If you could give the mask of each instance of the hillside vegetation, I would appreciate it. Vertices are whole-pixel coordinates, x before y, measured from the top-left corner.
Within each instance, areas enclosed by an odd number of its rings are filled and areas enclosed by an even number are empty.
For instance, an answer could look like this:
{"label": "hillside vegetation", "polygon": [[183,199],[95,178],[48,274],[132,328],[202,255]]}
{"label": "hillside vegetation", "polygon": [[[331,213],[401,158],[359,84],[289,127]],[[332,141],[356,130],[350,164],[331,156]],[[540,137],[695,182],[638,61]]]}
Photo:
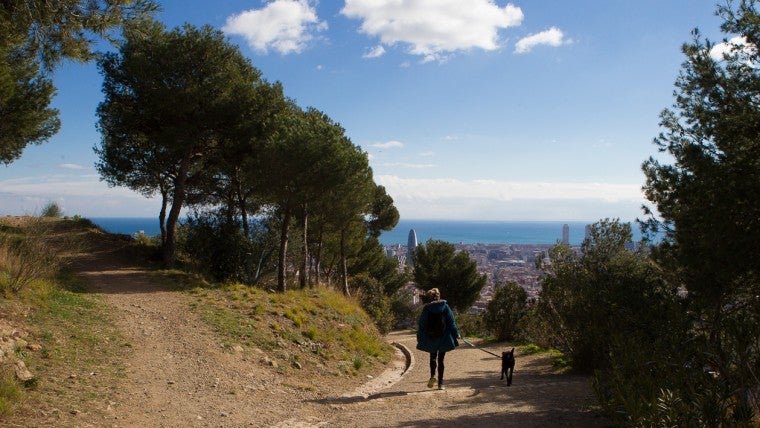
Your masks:
{"label": "hillside vegetation", "polygon": [[[85,409],[88,403],[108,401],[124,380],[128,360],[136,345],[127,340],[114,321],[114,314],[102,294],[89,289],[77,271],[101,263],[108,268],[127,262],[143,262],[146,252],[129,237],[104,233],[86,220],[48,220],[8,217],[0,219],[0,240],[2,251],[0,261],[0,277],[3,293],[0,304],[0,422],[48,418],[65,409]],[[147,270],[150,280],[187,297],[188,308],[206,322],[216,336],[214,342],[227,353],[248,355],[248,364],[267,371],[280,386],[319,396],[358,382],[360,378],[381,371],[392,355],[392,348],[384,341],[371,320],[355,302],[334,291],[322,288],[312,288],[281,293],[235,284],[219,285],[211,284],[196,276],[177,271]],[[32,377],[19,378],[17,368],[21,361]],[[135,284],[125,284],[122,293],[134,291]],[[56,269],[41,269],[39,263]],[[9,284],[24,284],[16,289]]]}

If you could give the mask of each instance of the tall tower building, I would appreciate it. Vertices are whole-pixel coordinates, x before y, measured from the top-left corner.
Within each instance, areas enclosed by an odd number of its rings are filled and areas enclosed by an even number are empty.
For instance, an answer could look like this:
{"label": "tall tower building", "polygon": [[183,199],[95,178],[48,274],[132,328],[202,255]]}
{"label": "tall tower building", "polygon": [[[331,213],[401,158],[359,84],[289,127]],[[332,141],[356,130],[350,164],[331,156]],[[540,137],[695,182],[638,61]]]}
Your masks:
{"label": "tall tower building", "polygon": [[411,229],[408,236],[407,249],[407,260],[410,265],[414,267],[413,253],[418,243],[416,233],[414,229]]}
{"label": "tall tower building", "polygon": [[562,244],[567,245],[569,245],[569,226],[568,224],[564,224],[562,228]]}

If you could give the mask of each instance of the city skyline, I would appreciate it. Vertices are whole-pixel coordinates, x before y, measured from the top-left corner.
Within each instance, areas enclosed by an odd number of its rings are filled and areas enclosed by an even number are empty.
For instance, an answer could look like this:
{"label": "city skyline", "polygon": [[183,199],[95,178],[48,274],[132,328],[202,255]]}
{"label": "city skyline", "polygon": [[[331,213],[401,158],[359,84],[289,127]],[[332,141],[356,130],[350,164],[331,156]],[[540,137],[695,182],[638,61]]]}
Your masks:
{"label": "city skyline", "polygon": [[[607,217],[630,221],[641,215],[643,176],[640,163],[658,152],[651,141],[658,133],[659,112],[672,104],[673,85],[684,60],[680,48],[695,27],[716,43],[722,39],[713,1],[688,0],[624,2],[558,1],[536,3],[472,0],[472,10],[463,11],[456,0],[310,2],[301,0],[203,2],[171,0],[162,2],[163,10],[156,17],[171,29],[186,22],[219,28],[270,81],[282,81],[286,94],[302,106],[320,109],[345,128],[347,136],[368,153],[377,183],[386,187],[404,219],[592,221]],[[27,147],[21,159],[0,169],[0,214],[36,214],[49,202],[57,202],[67,215],[94,217],[153,217],[161,204],[124,188],[109,188],[97,178],[93,148],[99,141],[95,116],[102,80],[94,64],[65,63],[53,76],[58,92],[53,103],[63,121],[61,132],[45,144]]]}

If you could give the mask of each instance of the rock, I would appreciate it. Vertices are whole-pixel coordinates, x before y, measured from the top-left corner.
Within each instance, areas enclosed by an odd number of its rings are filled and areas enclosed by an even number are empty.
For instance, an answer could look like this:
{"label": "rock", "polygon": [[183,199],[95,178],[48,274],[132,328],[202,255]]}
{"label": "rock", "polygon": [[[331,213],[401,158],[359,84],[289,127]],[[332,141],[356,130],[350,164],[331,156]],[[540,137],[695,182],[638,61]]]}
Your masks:
{"label": "rock", "polygon": [[264,356],[261,360],[261,362],[274,368],[278,368],[279,366],[277,362],[273,360],[266,356]]}
{"label": "rock", "polygon": [[13,355],[13,354],[15,350],[15,341],[11,340],[5,340],[5,338],[3,338],[3,339],[0,343],[0,353],[3,353],[7,355]]}
{"label": "rock", "polygon": [[297,362],[293,362],[292,365],[294,368],[299,369],[299,370],[303,368],[302,364],[296,361]]}
{"label": "rock", "polygon": [[37,352],[42,350],[42,345],[35,343],[33,344],[29,344],[27,347],[29,350]]}
{"label": "rock", "polygon": [[33,374],[26,367],[24,362],[19,360],[15,364],[14,370],[16,378],[21,381],[25,382],[29,381],[34,378]]}
{"label": "rock", "polygon": [[240,353],[244,352],[244,348],[239,344],[237,344],[232,348],[236,353]]}

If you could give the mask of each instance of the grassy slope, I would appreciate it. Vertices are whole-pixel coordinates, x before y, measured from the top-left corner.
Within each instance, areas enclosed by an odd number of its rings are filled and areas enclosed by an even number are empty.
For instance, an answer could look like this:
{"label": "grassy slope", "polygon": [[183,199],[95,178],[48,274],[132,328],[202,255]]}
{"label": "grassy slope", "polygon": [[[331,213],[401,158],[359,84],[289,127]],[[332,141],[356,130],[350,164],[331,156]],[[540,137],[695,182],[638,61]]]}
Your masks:
{"label": "grassy slope", "polygon": [[[238,285],[204,287],[192,276],[176,272],[156,272],[157,278],[170,277],[172,283],[183,283],[192,297],[193,306],[218,334],[220,342],[230,349],[238,344],[263,350],[288,363],[272,369],[285,378],[282,382],[306,390],[338,379],[376,371],[389,361],[392,351],[375,328],[368,316],[352,301],[335,292],[322,288],[280,294]],[[35,281],[16,295],[0,299],[0,318],[29,333],[28,342],[42,344],[42,351],[17,350],[17,356],[24,360],[37,378],[25,388],[2,381],[3,370],[7,379],[8,367],[0,370],[0,425],[19,419],[56,416],[35,414],[36,403],[47,402],[46,408],[78,408],[93,400],[107,400],[111,392],[118,388],[131,347],[112,323],[107,307],[99,296],[87,293],[75,276],[63,274],[52,280]],[[88,223],[63,220],[53,224],[55,237],[77,236],[89,242],[82,243],[83,248],[102,245],[114,237],[93,228]],[[2,227],[0,233],[25,234],[24,228]],[[309,386],[297,379],[310,378]],[[129,254],[141,254],[133,249],[127,249]]]}

